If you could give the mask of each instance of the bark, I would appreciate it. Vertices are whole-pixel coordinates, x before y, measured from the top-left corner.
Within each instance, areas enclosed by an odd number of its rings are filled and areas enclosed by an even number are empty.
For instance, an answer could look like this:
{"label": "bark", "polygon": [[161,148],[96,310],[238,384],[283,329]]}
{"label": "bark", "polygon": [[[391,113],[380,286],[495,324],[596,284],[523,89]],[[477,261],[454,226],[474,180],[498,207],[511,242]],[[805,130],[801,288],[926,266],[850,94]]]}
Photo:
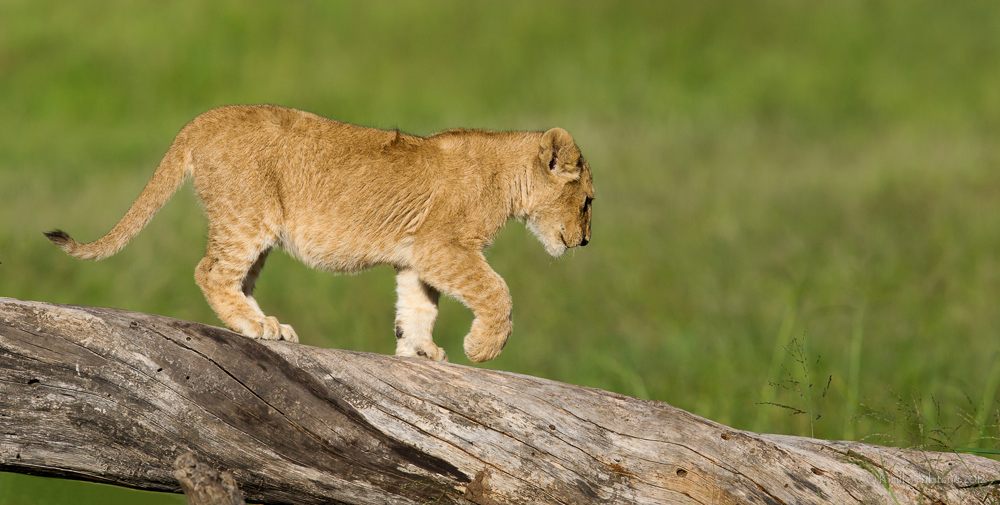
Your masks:
{"label": "bark", "polygon": [[172,462],[189,451],[209,467],[229,471],[248,501],[260,503],[422,504],[621,503],[651,504],[980,503],[997,497],[1000,462],[976,456],[929,452],[747,432],[729,428],[662,403],[521,375],[424,360],[251,340],[223,329],[159,316],[102,308],[67,306],[0,298],[0,471],[89,480],[151,490],[180,492]]}

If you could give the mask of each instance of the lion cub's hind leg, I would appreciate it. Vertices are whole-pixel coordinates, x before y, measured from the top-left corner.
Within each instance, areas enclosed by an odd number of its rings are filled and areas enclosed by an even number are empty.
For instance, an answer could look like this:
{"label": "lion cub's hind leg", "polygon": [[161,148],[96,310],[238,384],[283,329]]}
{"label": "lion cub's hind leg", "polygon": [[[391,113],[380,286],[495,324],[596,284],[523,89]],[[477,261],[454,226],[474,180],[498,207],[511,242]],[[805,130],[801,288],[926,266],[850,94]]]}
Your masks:
{"label": "lion cub's hind leg", "polygon": [[397,340],[396,356],[422,357],[438,361],[448,361],[446,352],[433,343],[432,334],[433,327],[438,311],[439,292],[421,280],[415,271],[407,269],[397,271],[397,292],[398,296],[395,332]]}
{"label": "lion cub's hind leg", "polygon": [[228,327],[248,337],[270,340],[285,340],[298,342],[298,338],[291,326],[280,324],[276,318],[264,314],[252,296],[253,287],[266,258],[270,247],[254,248],[232,244],[227,246],[210,239],[206,255],[199,263],[195,273],[196,280],[211,307]]}
{"label": "lion cub's hind leg", "polygon": [[262,251],[245,276],[242,283],[241,289],[250,304],[256,311],[258,315],[274,321],[274,323],[279,324],[281,339],[295,342],[299,341],[298,337],[294,330],[290,325],[278,323],[276,318],[264,315],[253,295],[256,281],[262,269],[270,251],[270,247]]}

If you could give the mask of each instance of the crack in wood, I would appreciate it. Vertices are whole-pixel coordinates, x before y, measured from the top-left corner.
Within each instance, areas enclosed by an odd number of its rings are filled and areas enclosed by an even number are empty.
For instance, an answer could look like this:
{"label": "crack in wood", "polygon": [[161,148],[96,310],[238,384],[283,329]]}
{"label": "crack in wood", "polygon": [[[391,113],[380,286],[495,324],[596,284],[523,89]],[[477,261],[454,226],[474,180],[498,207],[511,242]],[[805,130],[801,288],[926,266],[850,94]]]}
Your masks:
{"label": "crack in wood", "polygon": [[[350,422],[366,431],[375,439],[382,443],[405,461],[434,474],[446,476],[461,482],[468,482],[472,480],[450,463],[390,437],[367,421],[354,407],[327,387],[320,385],[315,377],[305,373],[275,352],[255,341],[241,337],[235,342],[239,342],[245,354],[266,360],[264,364],[272,365],[272,370],[279,370],[293,384],[304,387],[309,394],[332,406],[348,418]],[[290,425],[332,452],[348,459],[352,459],[347,453],[336,447],[329,444],[324,438],[296,423],[279,408],[256,392],[254,388],[242,381],[222,363],[194,348],[189,349],[200,355],[215,366],[269,408],[281,415]],[[192,331],[229,344],[233,343],[232,336],[221,334],[228,331],[212,327],[177,321],[173,324],[186,332]],[[373,470],[392,474],[397,472],[360,460],[356,460],[357,464],[366,466]],[[422,481],[425,477],[413,475],[413,480]],[[340,388],[348,389],[343,383],[335,381]]]}

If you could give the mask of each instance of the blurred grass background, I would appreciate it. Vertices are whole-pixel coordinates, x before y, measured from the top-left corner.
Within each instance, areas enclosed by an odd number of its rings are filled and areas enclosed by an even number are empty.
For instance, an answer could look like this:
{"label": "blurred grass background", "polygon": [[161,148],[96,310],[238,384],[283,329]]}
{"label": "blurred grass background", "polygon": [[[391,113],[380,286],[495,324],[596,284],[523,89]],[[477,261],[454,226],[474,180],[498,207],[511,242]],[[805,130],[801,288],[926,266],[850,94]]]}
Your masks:
{"label": "blurred grass background", "polygon": [[[167,2],[2,0],[0,9],[0,296],[131,309],[220,325],[192,279],[203,250],[206,225],[188,184],[128,248],[98,264],[73,260],[48,243],[40,233],[59,226],[83,241],[97,239],[124,214],[181,126],[201,112],[226,103],[276,103],[359,124],[426,134],[453,127],[540,130],[559,125],[573,133],[592,166],[597,190],[592,244],[555,261],[516,223],[501,233],[487,257],[508,283],[514,299],[515,332],[503,355],[486,366],[663,401],[739,429],[922,447],[996,447],[1000,361],[1000,201],[1000,3],[986,0],[943,4],[930,1],[755,2],[443,1],[332,2],[180,1]],[[263,309],[295,327],[305,344],[392,354],[394,283],[388,266],[350,277],[312,271],[281,254],[274,254],[257,287]],[[0,473],[0,503],[183,503],[182,497]],[[456,362],[467,364],[460,347],[472,316],[461,304],[445,299],[435,334]]]}

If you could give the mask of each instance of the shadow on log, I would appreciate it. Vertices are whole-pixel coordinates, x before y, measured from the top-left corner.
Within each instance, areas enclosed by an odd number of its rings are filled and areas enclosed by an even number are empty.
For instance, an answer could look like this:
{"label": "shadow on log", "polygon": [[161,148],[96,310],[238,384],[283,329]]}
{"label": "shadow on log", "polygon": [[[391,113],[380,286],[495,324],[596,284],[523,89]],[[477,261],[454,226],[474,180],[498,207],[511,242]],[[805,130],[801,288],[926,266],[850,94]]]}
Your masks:
{"label": "shadow on log", "polygon": [[171,464],[181,455],[192,451],[207,466],[230,471],[247,501],[260,503],[459,504],[594,503],[637,504],[982,503],[997,499],[1000,462],[974,456],[897,449],[856,443],[759,434],[732,429],[662,403],[522,375],[414,359],[252,340],[219,328],[164,317],[112,309],[58,305],[0,298],[0,471],[88,480],[158,491],[181,492]]}

